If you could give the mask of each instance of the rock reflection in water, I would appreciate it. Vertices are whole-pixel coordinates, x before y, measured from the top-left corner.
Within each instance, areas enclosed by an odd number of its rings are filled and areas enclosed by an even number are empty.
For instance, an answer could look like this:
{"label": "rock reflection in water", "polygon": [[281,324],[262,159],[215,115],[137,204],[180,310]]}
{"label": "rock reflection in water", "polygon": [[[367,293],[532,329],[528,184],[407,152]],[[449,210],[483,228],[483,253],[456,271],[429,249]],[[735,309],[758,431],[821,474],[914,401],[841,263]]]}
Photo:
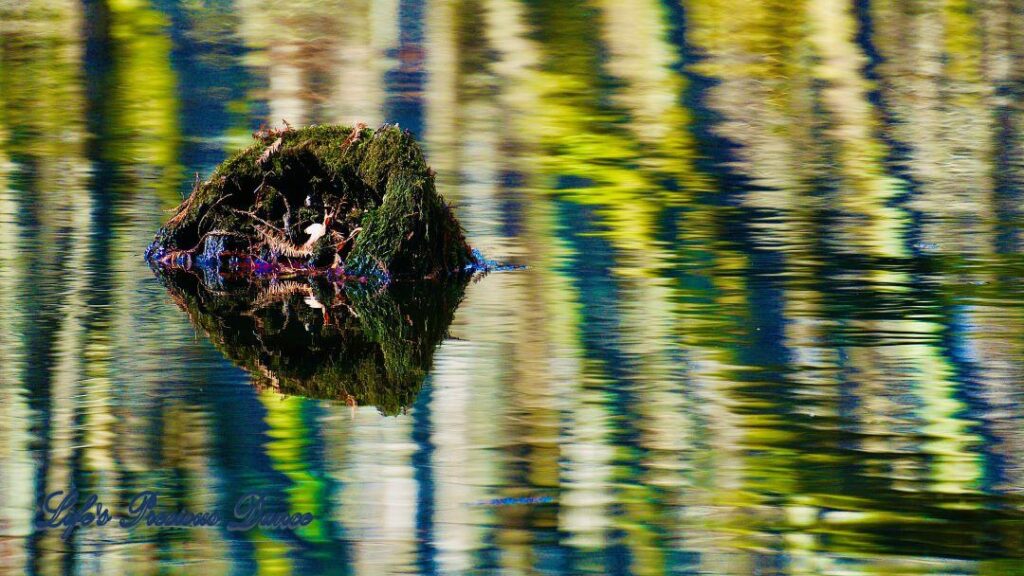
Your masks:
{"label": "rock reflection in water", "polygon": [[344,401],[353,405],[373,405],[387,415],[399,414],[413,403],[431,365],[434,351],[444,338],[466,287],[467,278],[454,278],[441,282],[394,283],[384,286],[333,283],[320,278],[285,280],[206,277],[184,270],[161,270],[157,272],[174,300],[192,321],[228,359],[251,374],[255,387],[314,398]]}

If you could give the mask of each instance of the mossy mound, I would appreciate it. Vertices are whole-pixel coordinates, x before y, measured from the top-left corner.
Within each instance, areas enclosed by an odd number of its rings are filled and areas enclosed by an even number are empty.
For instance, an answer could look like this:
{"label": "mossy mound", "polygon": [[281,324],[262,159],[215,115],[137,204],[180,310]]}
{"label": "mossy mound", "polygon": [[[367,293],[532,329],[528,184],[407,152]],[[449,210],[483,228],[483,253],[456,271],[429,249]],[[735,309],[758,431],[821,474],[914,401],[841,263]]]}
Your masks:
{"label": "mossy mound", "polygon": [[176,303],[187,313],[192,323],[231,361],[250,373],[254,386],[286,394],[346,402],[353,405],[374,405],[385,415],[398,414],[413,403],[432,364],[433,352],[445,337],[468,281],[465,276],[426,282],[393,282],[383,288],[357,283],[334,283],[318,276],[283,281],[266,278],[222,280],[213,285],[196,272],[169,267],[158,272]]}
{"label": "mossy mound", "polygon": [[189,196],[159,232],[146,254],[148,260],[168,266],[227,267],[235,271],[314,273],[329,270],[350,275],[380,275],[384,277],[426,277],[465,270],[475,260],[449,204],[436,192],[433,171],[427,166],[419,146],[408,132],[387,125],[375,130],[364,127],[323,126],[262,130],[253,135],[257,142],[224,161],[207,181],[198,182]]}

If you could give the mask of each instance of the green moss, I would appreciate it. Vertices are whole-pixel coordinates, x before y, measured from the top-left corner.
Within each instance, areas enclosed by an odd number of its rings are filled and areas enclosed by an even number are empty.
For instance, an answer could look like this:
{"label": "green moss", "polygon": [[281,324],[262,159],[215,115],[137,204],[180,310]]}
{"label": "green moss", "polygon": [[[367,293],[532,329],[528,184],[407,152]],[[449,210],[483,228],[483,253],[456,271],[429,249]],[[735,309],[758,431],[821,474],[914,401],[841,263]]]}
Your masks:
{"label": "green moss", "polygon": [[[162,253],[199,251],[205,236],[231,230],[231,250],[251,254],[312,256],[317,266],[334,264],[336,254],[350,272],[380,271],[396,277],[422,277],[444,271],[460,270],[472,261],[471,252],[453,212],[436,190],[433,173],[424,160],[422,151],[409,134],[392,125],[377,130],[336,126],[312,126],[300,129],[264,130],[253,135],[257,142],[224,161],[206,181],[199,183],[157,236],[155,243]],[[324,239],[312,246],[306,229],[312,224],[327,224]]]}

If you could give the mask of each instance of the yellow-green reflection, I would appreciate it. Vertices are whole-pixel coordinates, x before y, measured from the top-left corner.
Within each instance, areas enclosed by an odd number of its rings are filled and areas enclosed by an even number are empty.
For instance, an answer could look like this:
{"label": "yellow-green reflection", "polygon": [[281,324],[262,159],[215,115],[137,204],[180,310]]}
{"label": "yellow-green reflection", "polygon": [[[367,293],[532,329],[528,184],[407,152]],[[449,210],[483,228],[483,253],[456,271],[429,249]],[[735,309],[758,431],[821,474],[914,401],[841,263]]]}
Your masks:
{"label": "yellow-green reflection", "polygon": [[[0,508],[0,555],[20,572],[250,573],[1021,574],[1024,465],[1020,205],[1022,183],[1021,21],[1011,2],[645,1],[427,0],[238,3],[113,1],[5,6],[0,21],[0,484],[10,496]],[[256,390],[175,307],[137,256],[195,172],[206,173],[258,123],[400,120],[417,131],[475,246],[491,257],[525,262],[527,271],[493,275],[471,285],[409,413],[383,417],[375,407]],[[199,530],[80,531],[70,544],[30,526],[34,499],[73,481],[114,504],[139,489],[158,488],[169,506],[227,509],[245,491],[266,490],[291,510],[315,512],[316,524],[293,534]],[[492,499],[542,497],[544,502],[511,505]]]}

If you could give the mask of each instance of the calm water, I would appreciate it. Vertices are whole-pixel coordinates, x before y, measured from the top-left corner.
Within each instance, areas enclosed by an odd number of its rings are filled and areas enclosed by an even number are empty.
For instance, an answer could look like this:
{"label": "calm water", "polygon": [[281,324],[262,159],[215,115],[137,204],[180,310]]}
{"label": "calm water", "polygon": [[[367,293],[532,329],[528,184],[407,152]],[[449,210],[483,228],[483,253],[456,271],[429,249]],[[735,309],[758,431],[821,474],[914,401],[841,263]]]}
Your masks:
{"label": "calm water", "polygon": [[[0,573],[7,574],[844,574],[1024,575],[1024,15],[1017,1],[653,0],[294,0],[0,0]],[[418,134],[474,245],[490,257],[529,265],[470,284],[418,393],[401,409],[281,394],[223,355],[143,262],[141,252],[197,174],[206,175],[257,127],[288,122],[396,122]],[[240,495],[258,490],[317,521],[297,532],[91,528],[63,543],[58,531],[32,528],[38,499],[73,484],[117,510],[142,489],[158,490],[165,509],[229,510]]]}

